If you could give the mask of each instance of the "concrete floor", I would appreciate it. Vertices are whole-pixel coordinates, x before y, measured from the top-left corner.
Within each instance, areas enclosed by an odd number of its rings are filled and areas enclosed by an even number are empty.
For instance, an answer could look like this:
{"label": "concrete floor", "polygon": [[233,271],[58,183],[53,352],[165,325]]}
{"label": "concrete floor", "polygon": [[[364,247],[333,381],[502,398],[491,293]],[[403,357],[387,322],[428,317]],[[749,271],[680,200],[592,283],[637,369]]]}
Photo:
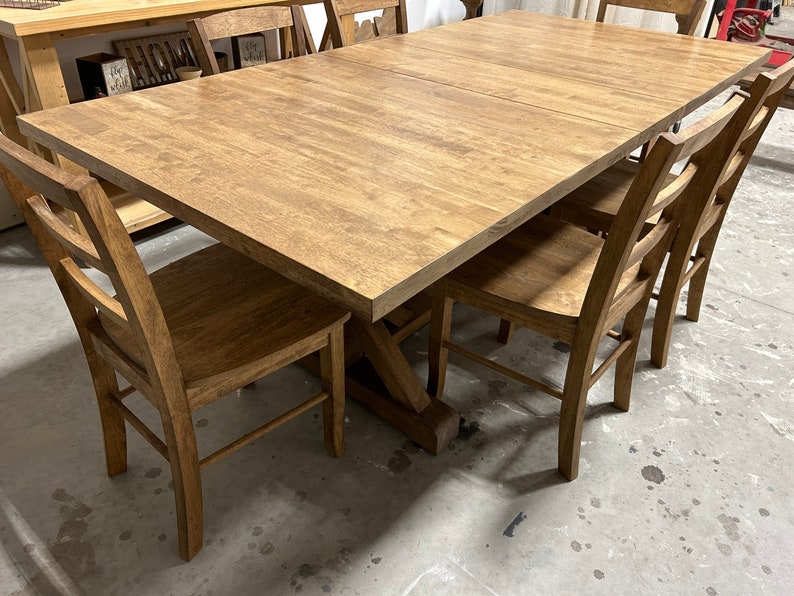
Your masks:
{"label": "concrete floor", "polygon": [[[584,594],[790,594],[794,580],[794,517],[792,487],[794,479],[794,344],[791,205],[794,198],[794,111],[781,111],[774,119],[738,191],[722,232],[700,323],[677,322],[669,367],[660,371],[648,363],[648,332],[640,349],[631,412],[621,413],[610,406],[611,374],[607,374],[591,391],[585,426],[580,477],[569,484],[556,473],[556,401],[453,356],[446,399],[466,417],[462,433],[441,455],[431,456],[354,402],[347,407],[347,454],[335,461],[324,454],[318,413],[305,415],[205,471],[205,547],[190,564],[178,559],[169,469],[163,460],[132,431],[128,473],[112,479],[105,476],[99,425],[88,372],[66,308],[25,227],[0,232],[0,379],[0,593],[5,594]],[[195,427],[204,454],[238,429],[315,389],[316,381],[300,368],[290,368],[197,413]],[[498,356],[549,378],[561,378],[566,355],[557,346],[524,330]],[[155,268],[210,241],[184,225],[138,240],[147,266]],[[494,319],[462,308],[456,313],[460,337],[483,350],[497,352]],[[420,378],[426,377],[426,334],[424,330],[403,345]]]}

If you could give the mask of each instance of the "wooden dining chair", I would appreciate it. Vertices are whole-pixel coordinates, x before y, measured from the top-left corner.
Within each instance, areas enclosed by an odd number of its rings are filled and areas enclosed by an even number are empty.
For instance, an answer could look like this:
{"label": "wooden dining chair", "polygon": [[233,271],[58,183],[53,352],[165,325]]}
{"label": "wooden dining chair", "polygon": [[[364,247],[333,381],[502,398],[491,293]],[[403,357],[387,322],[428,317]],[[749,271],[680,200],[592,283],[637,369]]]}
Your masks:
{"label": "wooden dining chair", "polygon": [[[304,12],[300,4],[290,6],[263,6],[231,10],[188,21],[187,26],[196,54],[198,64],[205,75],[220,74],[220,70],[211,43],[212,41],[231,37],[234,63],[237,68],[243,65],[246,52],[240,48],[246,43],[237,37],[261,34],[269,31],[280,30],[282,35],[281,58],[307,55],[307,43],[310,49],[314,47],[306,22]],[[264,37],[261,37],[260,46],[261,51],[256,52],[256,62],[263,63],[267,61],[264,53]],[[283,38],[286,33],[289,43]]]}
{"label": "wooden dining chair", "polygon": [[[628,411],[637,347],[648,302],[663,260],[684,211],[684,199],[712,190],[721,172],[717,165],[727,150],[724,141],[728,133],[741,123],[736,119],[745,99],[738,95],[726,105],[678,135],[662,133],[634,178],[606,240],[577,226],[543,215],[533,218],[435,284],[429,346],[428,392],[440,398],[443,390],[449,349],[561,400],[558,445],[558,470],[571,481],[577,477],[585,402],[590,387],[615,363],[614,406]],[[489,359],[451,341],[452,311],[457,300],[565,343],[571,347],[562,390]],[[695,167],[671,185],[665,183],[673,165],[690,156],[702,167]],[[603,337],[617,339],[617,345],[594,371],[596,352]],[[650,210],[656,206],[662,209],[658,224],[638,242]],[[620,332],[612,331],[622,321]]]}
{"label": "wooden dining chair", "polygon": [[[677,305],[684,287],[689,286],[686,301],[686,319],[698,321],[706,281],[716,242],[730,202],[758,143],[786,93],[794,78],[794,60],[773,71],[758,75],[751,88],[747,111],[756,111],[752,123],[741,135],[737,149],[730,157],[730,166],[720,180],[715,193],[689,214],[682,224],[674,240],[662,280],[655,312],[651,348],[651,361],[662,369],[667,363]],[[636,163],[628,159],[620,162],[573,192],[555,205],[552,211],[557,217],[593,230],[608,232],[625,197],[630,184],[639,169]],[[646,225],[646,231],[654,224],[652,219]]]}
{"label": "wooden dining chair", "polygon": [[[343,454],[344,401],[343,326],[350,314],[223,244],[215,244],[148,274],[116,211],[94,178],[69,174],[0,135],[0,176],[27,222],[55,278],[71,314],[87,359],[99,405],[108,475],[113,476],[127,470],[126,421],[170,462],[176,506],[180,557],[190,560],[203,545],[203,514],[200,470],[322,402],[325,448],[334,458]],[[322,389],[313,397],[217,450],[199,459],[191,413],[280,368],[319,351]],[[123,400],[137,390],[158,412],[162,427],[162,441]],[[88,237],[76,233],[49,205],[76,212],[85,226]],[[82,269],[82,262],[103,273],[113,290],[108,292]],[[117,374],[130,385],[120,390]]]}
{"label": "wooden dining chair", "polygon": [[[346,46],[357,42],[353,15],[383,9],[383,16],[375,17],[372,34],[363,37],[383,37],[395,34],[403,34],[408,32],[406,5],[405,0],[324,0],[327,19],[327,25],[319,46],[321,50]],[[344,20],[350,25],[345,27]]]}
{"label": "wooden dining chair", "polygon": [[707,2],[706,0],[601,0],[595,21],[604,22],[607,6],[622,7],[671,14],[675,16],[677,23],[677,33],[693,36]]}

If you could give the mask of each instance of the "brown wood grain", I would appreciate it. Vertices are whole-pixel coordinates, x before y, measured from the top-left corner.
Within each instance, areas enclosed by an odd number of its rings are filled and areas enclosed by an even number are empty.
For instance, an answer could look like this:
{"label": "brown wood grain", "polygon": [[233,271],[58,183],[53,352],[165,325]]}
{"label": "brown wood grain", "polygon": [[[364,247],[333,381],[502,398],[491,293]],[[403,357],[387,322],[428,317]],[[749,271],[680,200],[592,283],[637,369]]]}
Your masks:
{"label": "brown wood grain", "polygon": [[[511,12],[276,64],[212,77],[192,85],[175,85],[24,116],[23,130],[46,145],[350,309],[365,320],[374,321],[629,152],[686,110],[720,91],[766,57],[764,50],[720,44],[718,53],[711,41],[559,18]],[[614,61],[603,64],[600,57],[618,55],[633,42],[668,48],[666,52],[648,52],[642,69],[628,69]],[[662,101],[634,79],[666,81],[676,69],[677,89]],[[551,34],[558,40],[553,77],[535,47]],[[631,100],[632,112],[623,123],[609,99],[616,96]],[[449,73],[433,75],[423,64],[447,61]],[[519,41],[512,49],[499,41],[508,31]],[[547,79],[529,92],[522,82]],[[477,47],[477,69],[471,68],[471,47]],[[379,64],[367,65],[368,47]],[[573,41],[591,46],[585,55]],[[135,125],[145,115],[148,126]]]}

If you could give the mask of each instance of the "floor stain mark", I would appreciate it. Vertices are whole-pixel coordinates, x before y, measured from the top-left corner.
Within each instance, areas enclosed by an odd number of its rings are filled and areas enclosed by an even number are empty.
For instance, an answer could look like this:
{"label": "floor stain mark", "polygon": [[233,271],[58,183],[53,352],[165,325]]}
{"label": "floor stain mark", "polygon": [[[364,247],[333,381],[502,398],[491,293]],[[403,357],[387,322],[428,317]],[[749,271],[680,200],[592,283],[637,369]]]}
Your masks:
{"label": "floor stain mark", "polygon": [[653,482],[656,484],[661,484],[665,479],[665,475],[659,467],[652,465],[648,465],[643,467],[641,473],[643,478],[648,481]]}
{"label": "floor stain mark", "polygon": [[595,569],[593,572],[594,577],[599,580],[603,580],[605,576],[604,572],[599,569]]}
{"label": "floor stain mark", "polygon": [[68,494],[64,489],[58,488],[52,494],[52,498],[60,503],[59,510],[62,520],[51,550],[54,557],[70,577],[78,579],[89,576],[95,572],[96,566],[94,548],[90,542],[83,540],[89,526],[86,518],[92,513],[93,509]]}
{"label": "floor stain mark", "polygon": [[732,517],[725,514],[720,514],[717,518],[721,523],[728,538],[733,541],[738,541],[739,537],[738,524],[740,520],[736,517]]}
{"label": "floor stain mark", "polygon": [[505,529],[502,534],[507,537],[514,537],[514,531],[520,523],[527,519],[527,515],[523,512],[519,512],[517,515]]}
{"label": "floor stain mark", "polygon": [[161,468],[157,467],[154,467],[150,469],[143,475],[147,478],[151,479],[156,478],[160,476],[162,472]]}
{"label": "floor stain mark", "polygon": [[394,455],[388,460],[388,467],[393,473],[398,474],[409,468],[412,464],[410,459],[406,453],[403,450],[399,449],[394,451]]}
{"label": "floor stain mark", "polygon": [[476,434],[482,429],[477,421],[473,421],[469,423],[463,418],[461,417],[459,428],[458,438],[465,441],[469,439]]}

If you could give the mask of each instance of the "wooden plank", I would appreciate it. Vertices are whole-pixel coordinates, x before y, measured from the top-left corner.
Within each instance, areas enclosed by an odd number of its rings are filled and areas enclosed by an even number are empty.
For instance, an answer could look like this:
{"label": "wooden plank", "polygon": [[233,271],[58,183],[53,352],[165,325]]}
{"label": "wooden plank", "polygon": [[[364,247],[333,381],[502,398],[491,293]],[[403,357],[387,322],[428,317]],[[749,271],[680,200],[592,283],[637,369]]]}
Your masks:
{"label": "wooden plank", "polygon": [[73,31],[84,35],[86,30],[116,30],[120,28],[130,29],[139,26],[147,26],[172,22],[180,22],[181,18],[187,15],[197,16],[242,7],[279,3],[278,0],[170,0],[166,2],[159,0],[137,0],[133,3],[126,0],[72,0],[52,9],[37,11],[0,8],[0,35],[8,37],[21,37],[46,33],[60,32],[68,38]]}
{"label": "wooden plank", "polygon": [[[535,106],[524,90],[506,95],[516,71],[533,72],[538,61],[535,54],[520,52],[479,33],[518,28],[526,45],[567,27],[575,39],[587,38],[595,56],[608,55],[627,38],[642,40],[633,30],[599,24],[520,13],[511,13],[378,41],[362,47],[409,48],[393,70],[339,59],[337,51],[211,77],[190,85],[173,85],[25,116],[24,131],[117,184],[346,307],[365,320],[375,322],[463,262],[628,153],[680,112],[673,103],[662,104],[652,90],[638,89],[616,64],[588,69],[579,55],[561,54],[564,77],[548,77],[546,107]],[[677,68],[682,83],[675,99],[688,107],[728,86],[730,80],[765,56],[754,48],[729,48],[729,57],[711,55],[714,43],[667,34],[648,36],[652,49],[667,39],[682,52],[648,52],[643,63],[646,79],[662,78]],[[408,73],[422,72],[428,51],[442,55],[455,77],[435,82]],[[603,109],[618,88],[634,100],[628,122],[614,124],[617,112]],[[579,78],[594,95],[593,108],[573,110],[576,100],[570,81]],[[470,55],[459,56],[460,48],[477,47],[478,66],[488,74],[472,74]],[[589,80],[594,70],[605,80],[610,70],[617,83],[599,85]],[[483,44],[464,47],[461,42],[479,39]],[[718,71],[723,80],[698,74]],[[562,113],[558,104],[567,101],[570,113]]]}
{"label": "wooden plank", "polygon": [[660,97],[655,103],[649,103],[647,93],[636,90],[619,88],[619,81],[612,87],[564,77],[552,77],[546,73],[492,63],[483,69],[480,58],[457,56],[452,59],[447,55],[421,47],[384,40],[370,47],[350,46],[334,51],[330,56],[364,65],[387,69],[409,76],[440,83],[542,108],[549,107],[549,97],[554,97],[553,109],[571,115],[595,114],[601,121],[638,130],[645,127],[654,109],[659,120],[668,115],[673,123],[679,119],[684,109],[680,102]]}
{"label": "wooden plank", "polygon": [[[127,94],[44,114],[28,115],[25,119],[61,129],[59,136],[77,133],[76,144],[53,140],[58,151],[72,157],[120,152],[117,159],[91,161],[87,167],[183,219],[184,212],[212,214],[205,221],[221,239],[284,268],[325,296],[347,293],[346,304],[364,318],[375,321],[498,237],[506,233],[641,143],[636,131],[527,106],[317,55],[312,59],[285,63],[279,68],[253,68],[226,74],[220,82],[202,78],[199,85],[161,87],[157,93]],[[173,148],[182,146],[203,155],[200,180],[207,192],[196,193],[195,167],[172,168]],[[258,201],[257,216],[249,219],[243,234],[229,233],[249,208],[246,196]],[[551,151],[542,131],[577,139]],[[297,233],[331,242],[324,251],[294,240]],[[292,164],[263,180],[257,173],[273,161]],[[147,146],[159,159],[155,169],[139,148]],[[532,134],[515,134],[520,122],[532,122]],[[209,109],[218,115],[213,120],[189,121]],[[231,168],[238,171],[236,189],[225,184]],[[287,217],[302,229],[289,231],[278,222]],[[150,146],[155,130],[164,146]],[[134,121],[145,116],[148,125],[143,131]],[[155,186],[138,182],[157,178]],[[300,103],[292,94],[301,87]],[[233,102],[218,101],[222,97],[235,97]],[[272,109],[292,104],[296,109]],[[118,112],[130,116],[120,122]],[[529,205],[524,197],[538,198]]]}

